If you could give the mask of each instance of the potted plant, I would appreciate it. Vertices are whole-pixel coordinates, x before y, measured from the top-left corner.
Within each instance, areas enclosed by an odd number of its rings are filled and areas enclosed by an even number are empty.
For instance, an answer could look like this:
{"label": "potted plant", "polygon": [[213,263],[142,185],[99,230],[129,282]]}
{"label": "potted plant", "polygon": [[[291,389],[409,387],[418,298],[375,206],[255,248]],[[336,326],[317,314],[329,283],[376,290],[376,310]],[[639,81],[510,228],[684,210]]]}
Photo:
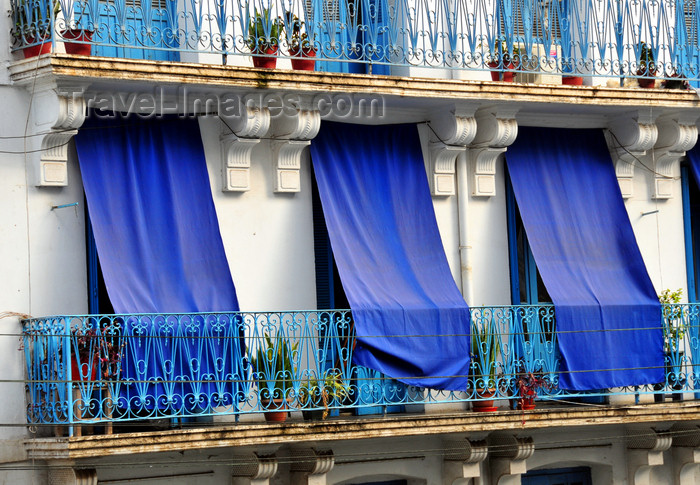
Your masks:
{"label": "potted plant", "polygon": [[[684,358],[684,353],[682,345],[687,329],[687,324],[683,319],[682,307],[678,305],[682,298],[682,288],[675,291],[666,288],[659,296],[659,300],[662,306],[665,364],[664,368],[665,382],[655,385],[655,391],[662,391],[667,384],[675,391],[681,391],[686,381],[682,374],[682,365]],[[655,402],[663,401],[663,394],[655,394]],[[674,399],[680,400],[680,394],[674,393]]]}
{"label": "potted plant", "polygon": [[518,391],[517,408],[520,410],[531,410],[535,408],[535,399],[537,396],[539,388],[549,389],[549,382],[543,377],[541,373],[525,372],[520,372],[516,380],[516,387]]}
{"label": "potted plant", "polygon": [[[324,379],[320,382],[314,378],[301,387],[299,392],[298,401],[305,419],[326,419],[329,414],[329,404],[339,404],[349,396],[348,388],[345,386],[339,373],[331,372],[326,375]],[[323,406],[323,410],[317,409],[303,409],[306,408],[317,408]]]}
{"label": "potted plant", "polygon": [[494,47],[491,53],[491,60],[488,64],[491,69],[491,76],[493,81],[513,82],[516,73],[514,71],[521,60],[520,48],[514,44],[512,51],[509,51],[507,44],[504,40],[496,40]]}
{"label": "potted plant", "polygon": [[497,387],[496,368],[498,355],[500,351],[500,338],[493,322],[487,321],[472,325],[472,344],[469,385],[475,393],[476,400],[472,403],[472,410],[479,412],[484,412],[497,410],[491,397],[495,395]]}
{"label": "potted plant", "polygon": [[301,22],[296,15],[292,16],[289,14],[287,18],[286,27],[289,31],[291,35],[289,39],[289,52],[292,57],[291,61],[293,69],[313,71],[315,63],[316,51],[315,47],[311,44],[305,31],[304,22]]}
{"label": "potted plant", "polygon": [[55,6],[54,14],[56,15],[59,11],[63,11],[63,24],[60,30],[62,38],[65,40],[64,45],[67,54],[90,55],[92,46],[91,44],[94,31],[91,27],[91,22],[89,16],[86,12],[84,7],[78,11],[74,8],[74,4],[73,0],[57,0]]}
{"label": "potted plant", "polygon": [[279,17],[275,19],[271,19],[271,14],[269,9],[264,9],[261,14],[256,10],[250,23],[248,29],[248,34],[247,45],[253,55],[253,63],[255,67],[274,68],[276,65],[276,55],[278,50],[282,21]]}
{"label": "potted plant", "polygon": [[79,329],[74,331],[72,336],[73,346],[73,351],[71,354],[71,375],[73,381],[93,381],[96,379],[100,361],[100,356],[99,341],[94,327],[87,330]]}
{"label": "potted plant", "polygon": [[[23,54],[26,59],[51,52],[51,30],[52,24],[50,12],[51,12],[51,3],[47,0],[16,0],[13,4],[13,10],[14,28],[12,34],[17,44],[26,45],[23,49]],[[54,17],[57,11],[54,5],[53,13]]]}
{"label": "potted plant", "polygon": [[643,88],[653,88],[655,84],[656,67],[654,59],[654,54],[651,48],[644,41],[640,45],[640,54],[637,72],[639,86]]}
{"label": "potted plant", "polygon": [[286,421],[288,405],[293,397],[293,381],[296,370],[292,363],[291,357],[296,350],[298,344],[291,345],[286,338],[280,336],[274,339],[265,333],[263,345],[259,345],[251,361],[254,371],[254,377],[258,386],[259,401],[263,409],[267,410],[265,416],[267,421]]}

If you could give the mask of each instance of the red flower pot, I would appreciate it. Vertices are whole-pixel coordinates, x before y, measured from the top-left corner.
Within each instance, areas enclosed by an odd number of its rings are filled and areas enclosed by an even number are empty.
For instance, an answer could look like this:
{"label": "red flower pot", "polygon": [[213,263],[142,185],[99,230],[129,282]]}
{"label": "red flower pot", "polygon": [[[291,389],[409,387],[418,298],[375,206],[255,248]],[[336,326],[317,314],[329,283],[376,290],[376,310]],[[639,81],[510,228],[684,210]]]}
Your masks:
{"label": "red flower pot", "polygon": [[[494,406],[494,401],[489,399],[484,400],[477,400],[472,402],[472,410],[476,412],[492,412],[497,411],[498,407]],[[495,396],[495,389],[477,389],[477,397],[489,398]]]}
{"label": "red flower pot", "polygon": [[655,87],[655,79],[638,78],[638,83],[641,88],[649,89]]}
{"label": "red flower pot", "polygon": [[518,401],[517,409],[520,410],[530,410],[535,409],[536,405],[535,404],[534,397],[528,398],[523,397],[519,400]]}
{"label": "red flower pot", "polygon": [[293,69],[300,70],[313,71],[315,66],[316,49],[310,47],[303,47],[300,53],[299,48],[290,48],[289,52],[292,57],[291,62]]}
{"label": "red flower pot", "polygon": [[64,39],[70,41],[78,41],[76,42],[68,42],[64,43],[66,53],[80,55],[91,55],[92,41],[93,31],[82,29],[68,29],[61,32],[61,34]]}
{"label": "red flower pot", "polygon": [[[514,82],[515,72],[500,69],[499,64],[495,62],[491,62],[488,66],[492,69],[491,72],[491,77],[493,81]],[[515,66],[511,63],[504,67],[507,69],[514,69]],[[502,80],[500,78],[502,73]]]}
{"label": "red flower pot", "polygon": [[272,409],[263,413],[267,422],[282,422],[286,421],[288,413],[288,404],[286,400],[282,399],[264,400],[260,401],[265,409]]}
{"label": "red flower pot", "polygon": [[577,76],[563,76],[562,79],[562,84],[565,85],[572,85],[579,86],[583,85],[583,77]]}
{"label": "red flower pot", "polygon": [[[88,370],[89,364],[88,362],[82,362],[79,366],[77,360],[74,356],[71,359],[71,376],[73,381],[92,381],[96,380],[97,375],[97,371],[99,367],[99,359],[95,356],[92,363],[92,368]],[[89,372],[89,375],[85,375]]]}
{"label": "red flower pot", "polygon": [[[24,59],[25,59],[52,52],[51,51],[51,40],[45,39],[42,43],[23,48]],[[26,39],[28,43],[33,44],[37,40],[32,37],[27,37]]]}
{"label": "red flower pot", "polygon": [[[277,46],[269,46],[264,49],[257,48],[252,52],[253,56],[253,63],[254,67],[259,68],[275,68],[277,59],[276,56],[278,50]],[[272,57],[260,57],[263,55]]]}

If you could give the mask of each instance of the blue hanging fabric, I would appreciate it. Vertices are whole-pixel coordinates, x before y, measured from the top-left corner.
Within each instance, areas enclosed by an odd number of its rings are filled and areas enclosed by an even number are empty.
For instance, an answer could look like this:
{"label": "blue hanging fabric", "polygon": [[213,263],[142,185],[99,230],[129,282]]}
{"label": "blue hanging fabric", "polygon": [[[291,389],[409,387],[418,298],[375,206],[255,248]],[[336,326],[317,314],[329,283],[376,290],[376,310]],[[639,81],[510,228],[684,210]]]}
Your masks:
{"label": "blue hanging fabric", "polygon": [[466,391],[470,348],[469,338],[470,313],[450,273],[438,229],[427,181],[416,125],[373,126],[330,123],[323,123],[320,132],[311,145],[312,158],[324,214],[339,274],[352,311],[357,339],[354,363],[377,370],[407,384],[438,389]]}
{"label": "blue hanging fabric", "polygon": [[695,179],[696,183],[700,186],[700,147],[697,146],[692,149],[686,153],[687,158],[688,158],[691,171]]}
{"label": "blue hanging fabric", "polygon": [[[220,234],[197,120],[174,119],[134,120],[89,120],[75,138],[85,192],[99,258],[110,300],[116,312],[121,314],[152,313],[233,312],[238,310],[238,302]],[[168,409],[174,412],[228,403],[237,390],[207,381],[240,379],[240,370],[230,356],[235,355],[222,332],[236,326],[233,314],[221,317],[228,323],[198,316],[124,317],[122,334],[127,340],[122,364],[122,378],[126,381],[149,381],[123,385],[118,406]]]}
{"label": "blue hanging fabric", "polygon": [[664,359],[661,308],[638,247],[622,198],[602,132],[597,130],[521,128],[515,143],[508,149],[507,164],[516,198],[530,245],[539,271],[555,306],[557,330],[562,361],[561,388],[576,390],[588,390],[664,382]]}

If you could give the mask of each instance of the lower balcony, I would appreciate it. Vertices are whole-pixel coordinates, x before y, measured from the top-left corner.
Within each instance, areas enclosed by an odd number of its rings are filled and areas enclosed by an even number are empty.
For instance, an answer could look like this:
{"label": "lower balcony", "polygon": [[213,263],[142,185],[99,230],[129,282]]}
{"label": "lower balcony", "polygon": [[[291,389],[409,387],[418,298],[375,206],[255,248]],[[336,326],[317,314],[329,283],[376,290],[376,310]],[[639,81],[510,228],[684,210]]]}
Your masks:
{"label": "lower balcony", "polygon": [[664,305],[665,381],[625,388],[576,391],[562,389],[559,384],[562,366],[557,341],[556,315],[553,305],[471,307],[471,330],[463,335],[444,335],[445,339],[470,338],[472,351],[468,387],[459,393],[404,385],[399,380],[415,376],[386,376],[352,362],[355,341],[352,313],[344,310],[255,313],[245,312],[227,313],[54,316],[23,321],[26,366],[27,418],[29,425],[54,425],[74,436],[85,424],[109,434],[113,427],[170,419],[172,423],[256,419],[285,420],[291,412],[294,419],[331,419],[337,416],[395,413],[450,412],[521,409],[523,416],[536,406],[552,412],[554,407],[588,404],[650,404],[663,401],[694,400],[700,388],[700,304]]}

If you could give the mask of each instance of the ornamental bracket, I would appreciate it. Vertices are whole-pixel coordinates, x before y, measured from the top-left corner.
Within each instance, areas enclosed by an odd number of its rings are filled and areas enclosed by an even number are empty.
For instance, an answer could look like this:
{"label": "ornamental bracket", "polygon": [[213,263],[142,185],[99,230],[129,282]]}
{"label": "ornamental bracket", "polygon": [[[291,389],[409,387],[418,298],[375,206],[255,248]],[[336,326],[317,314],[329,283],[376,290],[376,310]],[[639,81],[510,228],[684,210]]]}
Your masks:
{"label": "ornamental bracket", "polygon": [[476,114],[477,126],[477,133],[469,150],[470,170],[472,190],[472,197],[491,197],[496,195],[496,165],[500,157],[515,140],[518,132],[518,126],[515,117],[517,110],[499,108],[495,110],[487,109],[481,110]]}
{"label": "ornamental bracket", "polygon": [[664,465],[664,452],[668,450],[672,444],[672,436],[670,432],[657,431],[650,428],[630,428],[627,432],[628,464],[628,480],[631,485],[651,485],[656,482],[653,478],[653,472],[654,468]]}
{"label": "ornamental bracket", "polygon": [[443,464],[443,485],[466,485],[472,483],[473,479],[481,476],[481,465],[486,459],[488,452],[488,448],[485,441],[471,441],[466,439],[455,441],[446,441],[444,444],[445,452]]}
{"label": "ornamental bracket", "polygon": [[534,440],[530,437],[517,437],[513,435],[505,433],[493,433],[487,439],[490,457],[491,474],[494,479],[494,483],[501,485],[519,484],[521,475],[527,472],[526,460],[532,456],[535,450]]}
{"label": "ornamental bracket", "polygon": [[302,100],[294,106],[286,106],[275,118],[272,133],[273,138],[272,147],[274,174],[274,193],[295,193],[301,191],[301,160],[304,149],[310,145],[311,141],[319,132],[321,120],[318,108],[313,108],[309,100]]}
{"label": "ornamental bracket", "polygon": [[242,102],[240,116],[233,118],[228,118],[224,126],[222,122],[222,130],[226,132],[221,135],[220,140],[223,159],[223,192],[240,192],[250,190],[250,168],[253,148],[259,144],[260,138],[266,135],[270,126],[270,114],[268,108],[254,102],[253,97],[248,97]]}
{"label": "ornamental bracket", "polygon": [[686,152],[694,147],[698,138],[698,129],[696,123],[697,116],[682,118],[662,118],[656,123],[658,131],[658,138],[654,147],[654,181],[652,193],[652,199],[663,200],[669,199],[673,197],[674,178],[675,174],[679,173],[680,160],[684,157]]}
{"label": "ornamental bracket", "polygon": [[273,456],[262,456],[254,453],[250,455],[235,457],[232,467],[232,485],[269,485],[271,479],[276,475],[278,468],[278,460]]}
{"label": "ornamental bracket", "polygon": [[334,459],[334,455],[331,450],[325,451],[320,451],[310,448],[303,448],[301,449],[292,449],[291,454],[292,461],[291,470],[291,485],[326,485],[326,479],[327,475],[333,468],[335,463]]}
{"label": "ornamental bracket", "polygon": [[475,116],[476,106],[462,106],[454,108],[449,114],[437,114],[430,119],[429,126],[430,131],[429,144],[429,179],[432,196],[449,196],[455,194],[455,165],[458,155],[465,151],[467,145],[471,143],[475,136],[477,126]]}
{"label": "ornamental bracket", "polygon": [[604,133],[606,140],[614,165],[621,192],[623,198],[627,199],[633,197],[633,182],[635,165],[639,158],[645,155],[656,143],[658,136],[658,129],[653,116],[640,111],[636,117],[630,116],[617,118],[611,121]]}

